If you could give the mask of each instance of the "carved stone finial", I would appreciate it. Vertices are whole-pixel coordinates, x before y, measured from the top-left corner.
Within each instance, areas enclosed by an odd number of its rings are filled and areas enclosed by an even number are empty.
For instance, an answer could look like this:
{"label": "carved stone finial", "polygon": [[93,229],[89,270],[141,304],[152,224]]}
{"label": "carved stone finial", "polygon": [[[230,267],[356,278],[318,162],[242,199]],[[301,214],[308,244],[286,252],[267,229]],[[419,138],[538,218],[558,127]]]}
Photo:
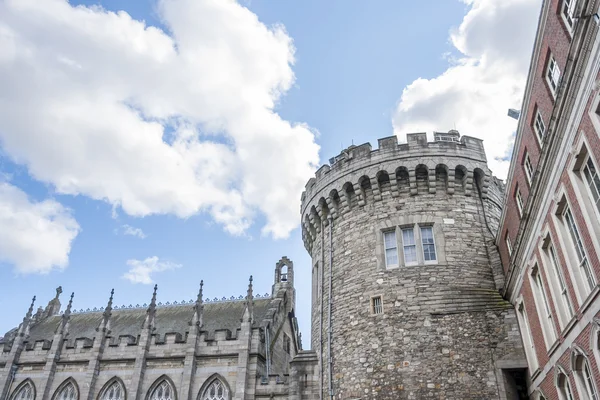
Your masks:
{"label": "carved stone finial", "polygon": [[202,304],[203,300],[203,280],[201,280],[200,284],[200,288],[198,294],[197,300],[196,303],[197,305]]}
{"label": "carved stone finial", "polygon": [[32,301],[27,313],[23,320],[23,322],[29,321],[31,318],[33,314],[34,305],[35,303],[36,297],[35,295],[32,299]]}
{"label": "carved stone finial", "polygon": [[105,309],[104,313],[103,313],[105,318],[106,318],[110,317],[112,309],[113,299],[114,292],[114,288],[113,288],[110,295],[109,300]]}
{"label": "carved stone finial", "polygon": [[154,317],[156,312],[156,308],[157,288],[158,288],[157,284],[155,284],[151,301],[149,305],[147,310],[147,314],[143,327],[148,327],[146,328],[152,329],[154,325]]}
{"label": "carved stone finial", "polygon": [[253,279],[252,274],[249,279],[249,282],[247,294],[247,299],[249,299],[249,300],[253,299],[253,286],[252,281],[253,283]]}
{"label": "carved stone finial", "polygon": [[157,288],[158,287],[157,284],[155,284],[151,301],[150,306],[151,308],[155,309],[156,307]]}
{"label": "carved stone finial", "polygon": [[74,292],[73,291],[71,295],[66,309],[64,315],[69,315],[71,314],[72,304],[74,296]]}
{"label": "carved stone finial", "polygon": [[58,299],[61,293],[63,292],[62,287],[63,286],[60,286],[56,288],[56,294],[55,299]]}

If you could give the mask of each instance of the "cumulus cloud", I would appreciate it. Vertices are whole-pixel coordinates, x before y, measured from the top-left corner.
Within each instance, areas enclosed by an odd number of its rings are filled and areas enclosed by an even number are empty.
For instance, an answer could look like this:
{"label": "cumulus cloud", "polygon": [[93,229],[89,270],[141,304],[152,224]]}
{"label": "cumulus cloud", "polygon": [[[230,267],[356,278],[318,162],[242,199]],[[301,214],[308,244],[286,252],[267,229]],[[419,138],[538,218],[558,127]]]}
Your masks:
{"label": "cumulus cloud", "polygon": [[80,229],[75,219],[71,216],[70,211],[54,200],[48,199],[38,202],[30,200],[26,193],[9,183],[0,181],[0,260],[14,265],[17,272],[22,273],[47,273],[54,269],[64,269],[68,264],[68,258],[73,240],[77,235]]}
{"label": "cumulus cloud", "polygon": [[450,43],[459,54],[444,73],[432,79],[418,78],[404,89],[393,118],[394,131],[398,134],[412,132],[457,129],[463,134],[483,138],[490,167],[498,177],[506,177],[509,165],[509,157],[517,122],[507,116],[508,108],[520,108],[530,60],[537,19],[541,5],[540,0],[462,0],[468,7],[468,11],[459,27],[450,33]]}
{"label": "cumulus cloud", "polygon": [[110,12],[98,7],[71,6],[66,0],[3,0],[0,7],[0,146],[15,162],[26,165],[32,177],[53,186],[57,193],[86,196],[107,202],[131,216],[170,214],[183,218],[206,211],[231,234],[242,234],[258,214],[263,214],[266,222],[262,232],[284,238],[298,224],[298,209],[302,188],[319,161],[313,131],[304,124],[285,121],[274,111],[278,100],[293,84],[294,46],[282,26],[267,27],[251,12],[233,0],[162,0],[157,3],[157,12],[166,29],[149,26],[124,12]]}
{"label": "cumulus cloud", "polygon": [[143,260],[132,259],[127,261],[127,265],[131,268],[122,277],[128,280],[132,283],[151,284],[153,283],[152,276],[155,273],[180,268],[181,264],[177,264],[167,261],[161,261],[158,257],[155,256],[149,257]]}
{"label": "cumulus cloud", "polygon": [[136,228],[127,224],[121,226],[121,231],[123,235],[127,235],[137,237],[141,239],[147,238],[146,237],[146,235],[141,228]]}

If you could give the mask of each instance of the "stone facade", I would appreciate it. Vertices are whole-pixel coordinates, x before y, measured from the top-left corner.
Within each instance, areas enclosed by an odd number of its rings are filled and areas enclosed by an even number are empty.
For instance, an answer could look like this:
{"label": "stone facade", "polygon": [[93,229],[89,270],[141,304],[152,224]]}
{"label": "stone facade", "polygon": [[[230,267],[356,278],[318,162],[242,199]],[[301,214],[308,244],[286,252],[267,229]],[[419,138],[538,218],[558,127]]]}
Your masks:
{"label": "stone facade", "polygon": [[[315,178],[310,180],[302,197],[303,238],[313,262],[312,346],[322,361],[320,383],[324,396],[342,399],[506,399],[519,390],[510,371],[526,366],[514,309],[498,294],[504,283],[500,260],[494,242],[501,212],[504,186],[489,172],[481,140],[452,132],[435,134],[435,142],[428,143],[426,133],[408,134],[408,143],[398,145],[396,136],[379,140],[379,150],[373,150],[369,144],[350,147],[317,171]],[[426,231],[433,232],[436,256],[425,255]],[[394,263],[394,249],[386,256],[386,248],[395,247],[398,261]],[[414,235],[414,242],[404,237],[406,228]],[[395,237],[390,244],[383,239],[386,233]]]}
{"label": "stone facade", "polygon": [[[308,400],[318,398],[318,364],[315,352],[303,351],[294,314],[295,294],[292,262],[284,257],[276,264],[274,285],[270,295],[254,296],[251,281],[246,297],[206,301],[202,297],[202,287],[196,301],[168,304],[157,303],[156,287],[150,304],[146,306],[112,307],[112,294],[106,308],[76,312],[72,310],[73,295],[64,313],[60,314],[60,289],[46,308],[33,313],[33,303],[20,326],[6,335],[0,342],[0,399],[11,399],[30,393],[18,399],[58,399],[63,391],[73,390],[74,396],[64,398],[85,400],[102,399],[171,399],[232,400],[271,399]],[[111,388],[121,391],[119,396],[108,397]],[[295,377],[293,384],[289,376]]]}

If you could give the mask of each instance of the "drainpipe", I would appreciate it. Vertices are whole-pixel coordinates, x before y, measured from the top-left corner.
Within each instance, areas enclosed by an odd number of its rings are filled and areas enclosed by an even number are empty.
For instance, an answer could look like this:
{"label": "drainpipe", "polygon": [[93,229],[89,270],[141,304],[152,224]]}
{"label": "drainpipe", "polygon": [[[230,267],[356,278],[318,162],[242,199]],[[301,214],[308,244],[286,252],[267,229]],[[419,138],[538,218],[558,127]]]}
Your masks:
{"label": "drainpipe", "polygon": [[333,218],[330,213],[328,217],[329,225],[329,237],[330,241],[329,246],[329,286],[328,293],[329,291],[328,300],[328,359],[329,391],[329,395],[331,400],[333,400],[334,396],[332,377],[333,375],[333,366],[331,354],[332,316],[332,289],[333,257],[333,244],[332,240],[333,222]]}
{"label": "drainpipe", "polygon": [[319,400],[323,400],[323,288],[324,266],[324,243],[325,245],[324,234],[325,234],[323,221],[321,221],[321,252],[320,267],[318,272],[320,276],[317,276],[318,283],[316,289],[318,293],[320,299],[319,322],[319,351],[320,373],[320,389]]}

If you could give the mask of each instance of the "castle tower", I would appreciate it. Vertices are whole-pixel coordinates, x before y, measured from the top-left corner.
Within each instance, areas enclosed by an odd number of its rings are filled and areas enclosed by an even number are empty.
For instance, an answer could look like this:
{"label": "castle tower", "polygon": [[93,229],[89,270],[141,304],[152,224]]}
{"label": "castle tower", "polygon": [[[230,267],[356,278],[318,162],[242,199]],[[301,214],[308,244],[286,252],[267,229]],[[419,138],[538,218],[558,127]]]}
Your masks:
{"label": "castle tower", "polygon": [[504,278],[494,241],[503,200],[503,184],[490,173],[481,140],[451,132],[434,134],[435,141],[428,143],[426,133],[409,134],[407,144],[398,144],[396,136],[379,139],[379,149],[373,151],[370,144],[349,147],[316,172],[315,178],[310,179],[302,196],[302,228],[304,244],[312,259],[312,347],[321,359],[321,386],[324,399],[504,399],[516,392],[525,362],[514,310],[499,294]]}

